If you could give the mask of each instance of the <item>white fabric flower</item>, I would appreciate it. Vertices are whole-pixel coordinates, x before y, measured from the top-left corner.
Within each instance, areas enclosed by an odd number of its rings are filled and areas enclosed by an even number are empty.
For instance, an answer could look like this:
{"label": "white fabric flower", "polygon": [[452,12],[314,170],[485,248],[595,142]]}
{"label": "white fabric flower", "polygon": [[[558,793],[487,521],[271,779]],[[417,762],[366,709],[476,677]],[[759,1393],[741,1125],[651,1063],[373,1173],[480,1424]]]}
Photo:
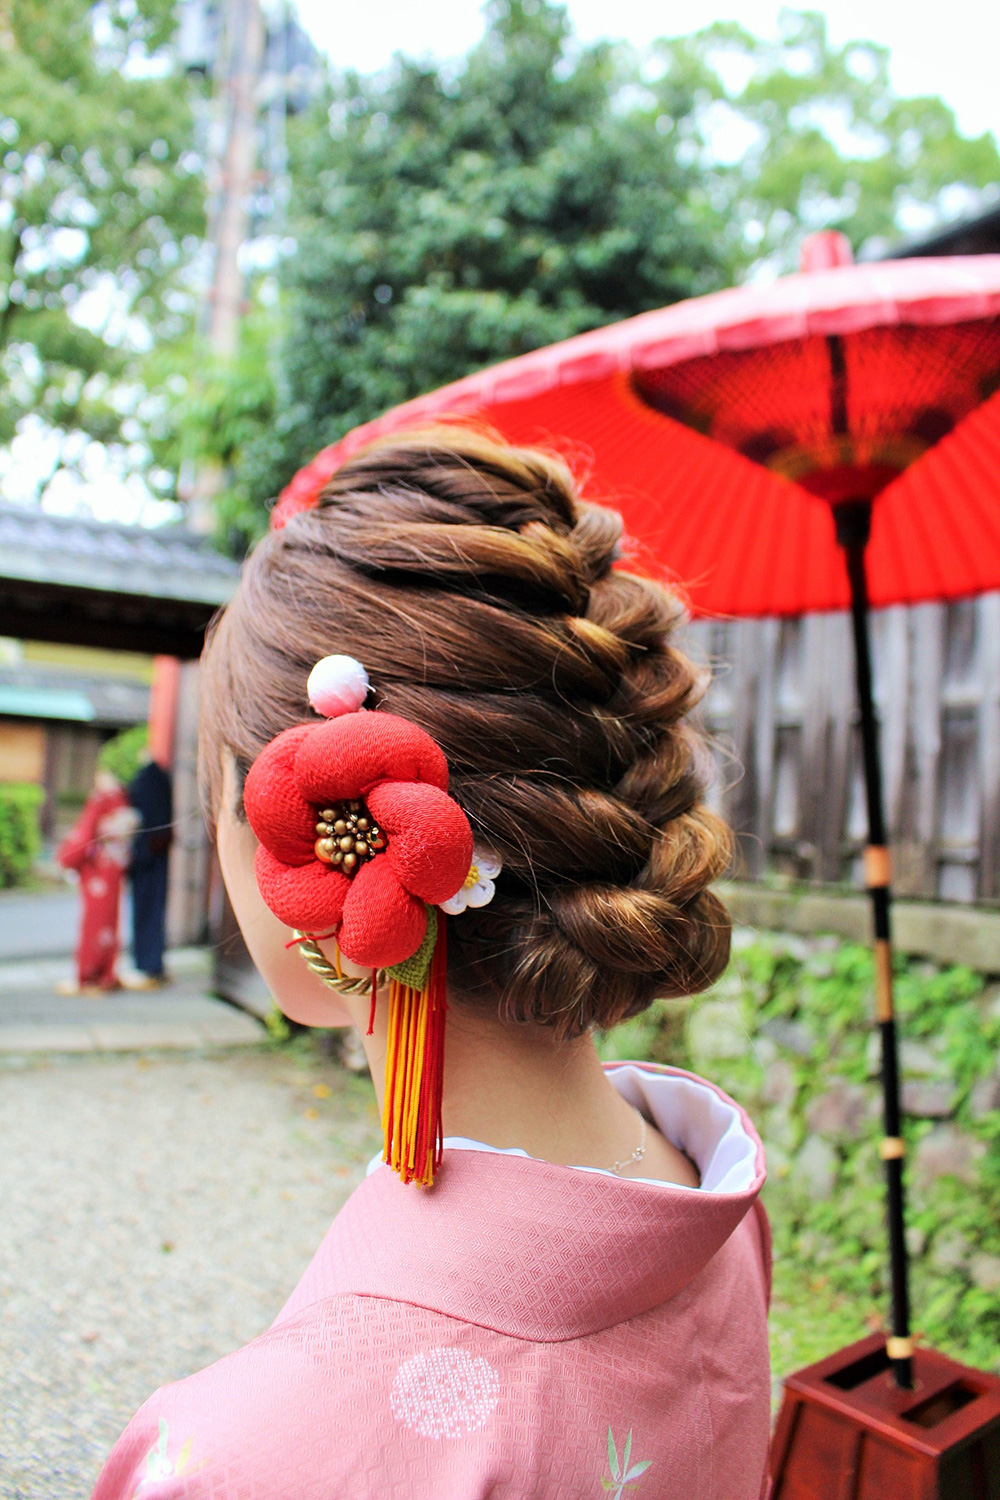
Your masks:
{"label": "white fabric flower", "polygon": [[458,915],[469,907],[476,908],[483,907],[491,902],[495,893],[495,880],[502,868],[502,862],[495,856],[474,847],[472,864],[463,884],[455,895],[445,902],[439,903],[440,909],[449,915]]}

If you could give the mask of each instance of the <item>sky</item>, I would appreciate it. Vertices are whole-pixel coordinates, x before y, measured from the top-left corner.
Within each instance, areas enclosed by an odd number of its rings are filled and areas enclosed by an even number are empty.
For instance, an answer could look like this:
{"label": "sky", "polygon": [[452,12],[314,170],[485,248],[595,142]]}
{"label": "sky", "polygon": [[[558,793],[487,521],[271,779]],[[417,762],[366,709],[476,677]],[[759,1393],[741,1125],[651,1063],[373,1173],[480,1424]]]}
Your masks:
{"label": "sky", "polygon": [[[929,0],[804,0],[797,8],[819,10],[827,16],[832,41],[869,40],[888,46],[892,55],[891,75],[896,89],[905,94],[937,93],[955,109],[962,130],[973,135],[992,129],[1000,139],[1000,92],[996,84],[996,60],[1000,52],[1000,7],[995,0],[950,0],[932,5]],[[397,51],[446,58],[463,54],[482,34],[480,0],[366,0],[361,4],[335,0],[296,0],[300,20],[313,39],[337,64],[375,72]],[[577,34],[585,41],[607,36],[625,39],[641,47],[660,36],[680,35],[716,21],[737,19],[752,32],[766,36],[774,33],[780,5],[767,0],[684,0],[683,4],[659,0],[568,0],[567,8]]]}

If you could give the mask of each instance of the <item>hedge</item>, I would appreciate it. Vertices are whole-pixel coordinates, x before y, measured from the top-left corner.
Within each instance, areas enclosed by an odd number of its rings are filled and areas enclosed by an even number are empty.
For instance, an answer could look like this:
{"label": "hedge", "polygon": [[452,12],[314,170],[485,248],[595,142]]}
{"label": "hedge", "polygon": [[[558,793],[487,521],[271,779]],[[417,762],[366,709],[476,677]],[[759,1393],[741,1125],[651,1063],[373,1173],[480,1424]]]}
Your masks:
{"label": "hedge", "polygon": [[39,785],[24,783],[0,783],[0,888],[6,889],[24,884],[30,876],[41,847],[39,816],[45,793]]}

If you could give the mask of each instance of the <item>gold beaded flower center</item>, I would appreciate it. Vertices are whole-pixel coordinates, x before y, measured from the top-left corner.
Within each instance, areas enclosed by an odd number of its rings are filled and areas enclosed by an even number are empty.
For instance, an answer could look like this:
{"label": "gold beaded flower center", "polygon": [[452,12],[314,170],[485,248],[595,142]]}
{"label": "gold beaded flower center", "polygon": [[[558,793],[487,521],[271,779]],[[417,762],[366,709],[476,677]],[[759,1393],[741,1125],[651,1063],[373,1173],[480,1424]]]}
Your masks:
{"label": "gold beaded flower center", "polygon": [[313,849],[318,859],[340,870],[349,877],[353,877],[364,862],[385,850],[388,841],[385,832],[377,825],[363,799],[355,799],[336,803],[319,810],[316,826],[317,839]]}

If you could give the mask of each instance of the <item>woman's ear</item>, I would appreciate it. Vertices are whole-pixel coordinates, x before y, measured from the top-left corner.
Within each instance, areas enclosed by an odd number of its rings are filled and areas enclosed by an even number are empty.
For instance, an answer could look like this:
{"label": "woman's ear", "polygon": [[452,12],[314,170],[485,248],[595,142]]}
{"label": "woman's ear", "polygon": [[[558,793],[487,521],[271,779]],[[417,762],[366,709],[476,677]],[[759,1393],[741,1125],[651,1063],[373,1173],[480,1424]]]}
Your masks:
{"label": "woman's ear", "polygon": [[294,934],[270,912],[259,892],[254,871],[257,841],[248,823],[236,816],[237,794],[236,770],[231,757],[227,757],[223,775],[222,796],[217,823],[217,846],[223,878],[240,927],[254,963],[283,1013],[300,1024],[316,1027],[341,1027],[356,1024],[346,1001],[307,968],[295,945],[288,947]]}

